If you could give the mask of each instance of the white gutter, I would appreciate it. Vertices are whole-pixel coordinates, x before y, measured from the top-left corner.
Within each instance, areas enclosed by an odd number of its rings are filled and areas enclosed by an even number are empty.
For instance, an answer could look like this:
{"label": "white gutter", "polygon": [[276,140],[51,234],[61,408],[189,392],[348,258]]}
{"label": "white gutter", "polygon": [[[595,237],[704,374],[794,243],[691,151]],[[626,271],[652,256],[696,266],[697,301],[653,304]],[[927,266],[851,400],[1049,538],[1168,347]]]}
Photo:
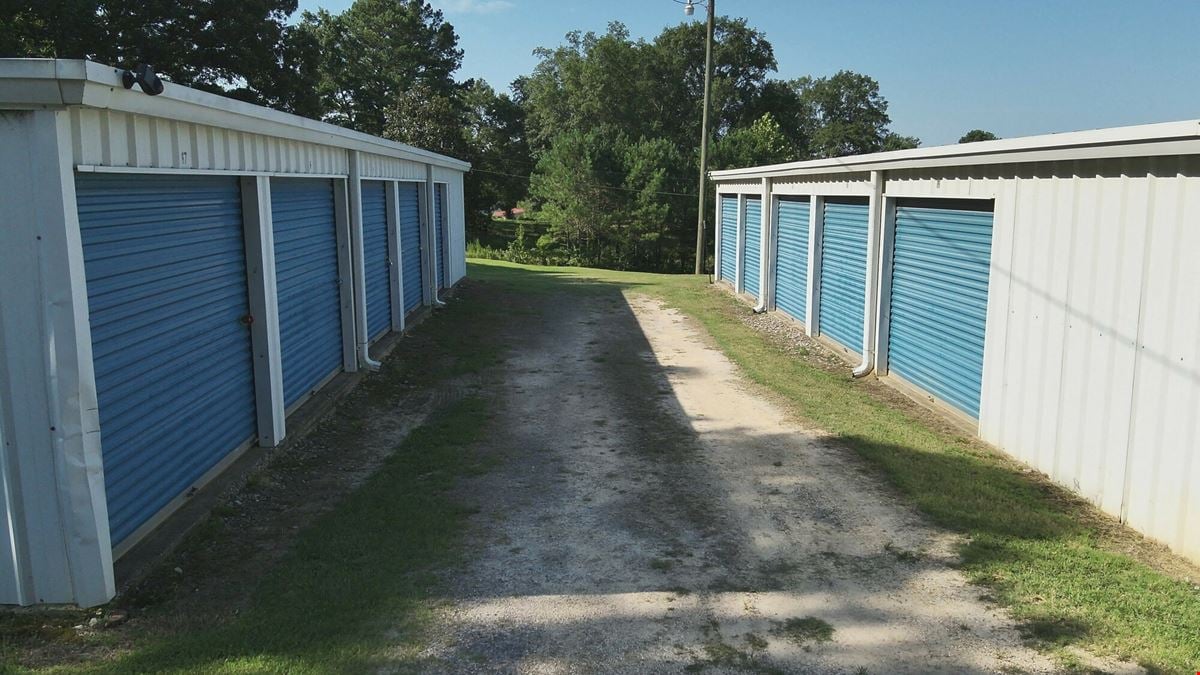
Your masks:
{"label": "white gutter", "polygon": [[775,226],[773,219],[773,210],[770,206],[771,200],[771,182],[769,178],[762,179],[760,203],[760,229],[758,235],[760,239],[759,300],[753,309],[753,313],[764,313],[770,308],[773,291],[773,264],[774,256],[770,246],[773,241],[772,232]]}
{"label": "white gutter", "polygon": [[0,109],[35,109],[80,106],[139,114],[219,127],[225,129],[343,148],[428,164],[465,172],[471,168],[468,162],[331,124],[167,82],[162,93],[156,96],[147,96],[136,86],[126,91],[121,81],[121,69],[85,60],[51,59],[0,59]]}
{"label": "white gutter", "polygon": [[1122,127],[921,148],[717,171],[710,172],[710,177],[716,181],[752,180],[768,177],[847,173],[927,167],[1002,164],[1026,162],[1200,153],[1200,120],[1183,121]]}
{"label": "white gutter", "polygon": [[883,204],[884,173],[880,171],[871,171],[872,191],[869,202],[868,242],[866,268],[866,282],[864,306],[864,326],[862,342],[862,361],[852,372],[853,377],[860,378],[868,375],[874,370],[877,321],[876,323],[880,269],[880,253],[881,233],[885,225],[882,221]]}
{"label": "white gutter", "polygon": [[369,354],[370,339],[367,316],[365,268],[365,249],[363,233],[360,167],[359,152],[349,152],[349,169],[348,190],[351,231],[351,244],[354,291],[355,332],[357,336],[357,356],[359,364],[374,372],[380,370],[382,364],[372,359]]}

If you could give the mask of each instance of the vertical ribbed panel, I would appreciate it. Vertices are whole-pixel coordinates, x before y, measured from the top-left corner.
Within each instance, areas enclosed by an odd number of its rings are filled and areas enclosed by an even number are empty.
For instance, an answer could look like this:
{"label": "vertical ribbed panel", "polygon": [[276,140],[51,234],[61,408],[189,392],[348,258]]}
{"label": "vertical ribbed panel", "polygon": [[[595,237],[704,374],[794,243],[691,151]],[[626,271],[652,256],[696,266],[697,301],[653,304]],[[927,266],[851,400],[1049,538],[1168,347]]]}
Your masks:
{"label": "vertical ribbed panel", "polygon": [[77,174],[76,189],[88,291],[89,315],[102,437],[105,482],[112,541],[117,545],[254,434],[256,420],[250,331],[242,320],[249,312],[240,192],[238,178]]}
{"label": "vertical ribbed panel", "polygon": [[777,206],[776,219],[778,235],[775,266],[776,282],[775,302],[778,309],[801,321],[805,321],[807,302],[807,275],[808,265],[810,204],[807,199],[781,198]]}
{"label": "vertical ribbed panel", "polygon": [[981,388],[993,217],[991,212],[900,206],[896,210],[888,354],[888,370],[977,418]]}
{"label": "vertical ribbed panel", "polygon": [[285,405],[290,405],[312,391],[322,380],[342,368],[342,338],[337,240],[333,186],[332,181],[321,179],[271,179],[271,196]]}
{"label": "vertical ribbed panel", "polygon": [[721,200],[720,210],[721,216],[721,239],[719,243],[721,254],[721,263],[719,273],[720,278],[731,283],[736,283],[735,277],[736,273],[737,219],[737,197],[723,196]]}
{"label": "vertical ribbed panel", "polygon": [[363,239],[368,333],[372,341],[389,330],[391,325],[391,268],[388,251],[388,230],[385,183],[381,181],[361,181]]}
{"label": "vertical ribbed panel", "polygon": [[407,314],[421,305],[423,296],[423,280],[421,254],[419,198],[420,183],[402,182],[399,186],[398,212],[403,264],[404,310]]}
{"label": "vertical ribbed panel", "polygon": [[820,333],[835,340],[842,345],[856,352],[860,350],[863,336],[868,227],[868,205],[865,201],[849,202],[827,200],[825,204],[821,245],[822,255],[819,315],[818,321]]}
{"label": "vertical ribbed panel", "polygon": [[445,253],[446,241],[446,231],[445,212],[443,204],[446,192],[444,184],[437,184],[435,188],[435,202],[434,215],[436,226],[436,249],[437,261],[436,265],[437,275],[437,289],[445,287],[447,275],[445,270],[446,262]]}
{"label": "vertical ribbed panel", "polygon": [[746,198],[744,224],[745,228],[744,273],[743,284],[745,292],[756,297],[759,295],[759,281],[761,261],[761,233],[762,215],[760,198]]}

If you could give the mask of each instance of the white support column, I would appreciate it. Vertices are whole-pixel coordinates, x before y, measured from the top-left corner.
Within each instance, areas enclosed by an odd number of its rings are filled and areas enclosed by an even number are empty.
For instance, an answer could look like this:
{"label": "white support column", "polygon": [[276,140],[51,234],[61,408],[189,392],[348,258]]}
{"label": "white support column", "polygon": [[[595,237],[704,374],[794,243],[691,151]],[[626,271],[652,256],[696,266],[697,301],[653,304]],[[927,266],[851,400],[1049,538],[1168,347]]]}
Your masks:
{"label": "white support column", "polygon": [[399,183],[395,181],[387,182],[386,197],[386,213],[388,232],[388,251],[390,294],[392,311],[391,320],[391,330],[401,333],[405,327],[404,305],[402,241],[400,232],[399,205]]}
{"label": "white support column", "polygon": [[762,178],[760,204],[760,249],[759,296],[758,305],[763,312],[774,308],[774,267],[775,263],[774,246],[776,226],[772,201],[772,182],[770,178]]}
{"label": "white support column", "polygon": [[821,289],[822,242],[823,232],[824,198],[813,194],[810,201],[809,240],[807,276],[807,287],[808,296],[806,306],[805,329],[809,336],[819,336],[819,320]]}
{"label": "white support column", "polygon": [[744,194],[738,194],[737,199],[737,238],[735,252],[735,258],[736,262],[735,271],[735,291],[738,295],[744,292],[744,253],[746,236],[745,227],[745,212],[746,200]]}
{"label": "white support column", "polygon": [[432,182],[432,168],[427,165],[425,182],[419,186],[419,229],[421,276],[423,283],[422,305],[431,306],[433,302],[433,292],[430,286],[430,280],[434,278],[431,269],[433,259],[429,251],[433,239],[429,232],[429,225],[432,220],[432,200],[430,194]]}
{"label": "white support column", "polygon": [[252,319],[251,327],[252,347],[254,355],[254,376],[257,416],[258,444],[263,447],[276,447],[286,436],[277,284],[274,251],[270,180],[267,176],[248,177],[241,178],[241,186],[250,310]]}
{"label": "white support column", "polygon": [[721,279],[721,264],[722,260],[721,247],[723,232],[721,213],[722,196],[720,192],[715,192],[715,212],[713,244],[714,248],[714,258],[713,277],[715,281]]}
{"label": "white support column", "polygon": [[5,215],[0,231],[0,412],[4,433],[0,465],[9,550],[0,551],[0,603],[71,603],[86,607],[110,601],[115,592],[95,380],[92,357],[85,270],[74,184],[71,123],[67,111],[42,110],[0,114],[0,211]]}
{"label": "white support column", "polygon": [[871,171],[872,192],[869,198],[865,295],[863,314],[864,323],[861,344],[862,363],[855,369],[854,376],[860,376],[872,372],[875,366],[878,307],[880,296],[881,239],[883,202],[883,171]]}
{"label": "white support column", "polygon": [[878,296],[876,315],[876,334],[874,367],[877,375],[882,376],[888,374],[888,348],[890,336],[890,314],[893,258],[894,258],[895,216],[896,202],[895,198],[883,196],[882,201],[880,228],[881,243],[880,248]]}
{"label": "white support column", "polygon": [[428,296],[428,305],[436,307],[443,305],[438,297],[439,281],[442,270],[442,261],[438,260],[437,249],[437,232],[435,206],[437,196],[434,181],[434,171],[432,165],[426,165],[425,206],[423,213],[422,234],[426,265]]}
{"label": "white support column", "polygon": [[343,369],[347,372],[357,372],[358,366],[356,339],[356,312],[354,258],[352,251],[353,239],[351,232],[351,219],[349,211],[348,179],[334,179],[335,216],[338,250],[338,265],[340,296],[343,354]]}

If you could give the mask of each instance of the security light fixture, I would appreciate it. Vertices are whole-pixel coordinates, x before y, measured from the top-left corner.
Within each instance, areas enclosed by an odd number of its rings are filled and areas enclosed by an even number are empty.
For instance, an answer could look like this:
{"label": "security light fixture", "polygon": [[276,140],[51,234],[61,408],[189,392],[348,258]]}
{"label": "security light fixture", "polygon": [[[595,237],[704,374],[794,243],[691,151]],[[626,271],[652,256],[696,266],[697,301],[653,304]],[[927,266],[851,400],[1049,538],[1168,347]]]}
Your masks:
{"label": "security light fixture", "polygon": [[121,75],[123,86],[127,89],[131,89],[135,83],[139,85],[143,92],[150,96],[154,96],[162,93],[164,89],[164,84],[154,71],[151,64],[137,64],[136,69],[123,71]]}
{"label": "security light fixture", "polygon": [[690,0],[685,4],[684,10],[685,16],[692,16],[694,13],[694,3]]}

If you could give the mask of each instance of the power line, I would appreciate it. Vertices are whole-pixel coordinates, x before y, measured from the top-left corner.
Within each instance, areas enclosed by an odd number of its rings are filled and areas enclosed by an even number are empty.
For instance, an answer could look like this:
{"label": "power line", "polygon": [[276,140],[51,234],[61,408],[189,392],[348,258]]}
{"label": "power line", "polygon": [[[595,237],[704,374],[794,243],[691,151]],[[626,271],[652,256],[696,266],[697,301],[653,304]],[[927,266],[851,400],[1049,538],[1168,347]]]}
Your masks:
{"label": "power line", "polygon": [[[647,192],[633,187],[622,187],[615,185],[600,185],[592,183],[587,183],[583,186],[590,187],[595,187],[596,190],[615,190],[627,192]],[[507,173],[472,167],[471,171],[477,171],[480,173],[489,173],[495,175],[505,175],[510,178],[519,178],[522,180],[533,180],[532,175],[522,175],[514,173]],[[649,195],[666,195],[674,197],[696,197],[696,192],[666,192],[658,190],[652,190]]]}

